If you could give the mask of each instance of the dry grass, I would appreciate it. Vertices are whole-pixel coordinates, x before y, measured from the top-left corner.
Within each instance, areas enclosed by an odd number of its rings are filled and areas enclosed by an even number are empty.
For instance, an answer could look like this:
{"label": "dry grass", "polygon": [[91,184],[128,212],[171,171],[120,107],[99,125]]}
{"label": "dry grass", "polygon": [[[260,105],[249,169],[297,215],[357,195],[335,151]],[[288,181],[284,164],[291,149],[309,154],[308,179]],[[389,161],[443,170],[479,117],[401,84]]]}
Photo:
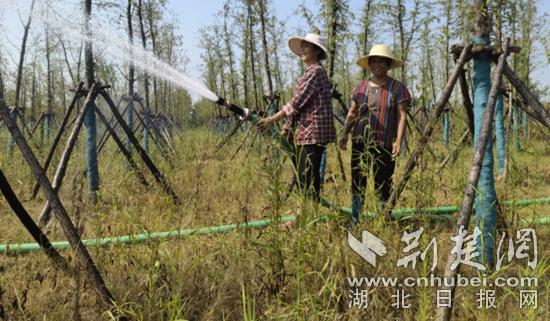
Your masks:
{"label": "dry grass", "polygon": [[[363,220],[358,230],[365,228],[385,241],[389,252],[373,268],[351,250],[347,244],[342,218],[336,213],[294,196],[283,202],[287,181],[291,174],[289,161],[282,165],[273,158],[269,142],[263,141],[245,157],[247,147],[232,161],[228,160],[237,145],[236,141],[218,150],[213,147],[220,137],[203,130],[189,130],[177,141],[178,151],[171,169],[155,150],[152,155],[182,200],[182,206],[174,206],[159,186],[145,190],[133,175],[125,171],[121,155],[114,153],[114,146],[101,156],[102,189],[99,204],[96,208],[87,205],[85,180],[80,174],[84,163],[82,141],[77,149],[61,193],[63,201],[73,216],[85,225],[84,238],[232,223],[263,218],[277,218],[288,213],[300,214],[300,224],[295,232],[287,233],[275,225],[265,229],[148,243],[137,246],[94,248],[90,250],[117,301],[119,310],[136,320],[433,320],[435,313],[435,289],[425,287],[407,288],[411,308],[396,310],[390,305],[396,288],[378,287],[370,290],[368,309],[349,308],[349,286],[346,278],[353,276],[377,276],[400,277],[429,275],[428,263],[419,262],[416,269],[396,267],[404,246],[400,239],[402,232],[424,226],[425,230],[420,242],[423,249],[432,237],[437,236],[439,261],[435,274],[441,276],[451,244],[452,225],[436,225],[423,221],[387,224],[379,220]],[[110,319],[108,313],[99,309],[98,298],[83,271],[78,282],[55,270],[42,252],[25,256],[0,258],[0,320],[89,320]],[[523,260],[515,260],[492,276],[535,276],[539,278],[537,310],[519,309],[519,288],[497,288],[497,309],[477,309],[476,287],[458,289],[454,312],[456,320],[549,320],[549,249],[545,247],[550,237],[549,227],[537,226],[539,266],[533,272]],[[460,203],[471,156],[470,147],[465,147],[457,161],[438,174],[434,169],[434,161],[427,153],[398,205],[410,207]],[[499,199],[532,198],[550,196],[550,169],[546,163],[550,148],[533,136],[523,152],[512,153],[507,179],[496,182]],[[27,199],[33,182],[30,172],[17,153],[13,162],[8,165],[1,151],[0,166],[22,199]],[[341,181],[333,145],[329,150],[329,162],[324,193],[339,204],[349,206],[349,183]],[[31,238],[1,198],[0,213],[3,222],[0,234],[0,243],[29,242]],[[513,216],[524,218],[550,216],[549,206],[534,206],[530,208],[505,210],[507,221],[511,222]],[[38,200],[23,202],[32,216],[37,217],[43,202],[43,194]],[[323,214],[333,215],[334,221],[310,223]],[[377,209],[370,189],[366,206],[369,211]],[[61,229],[55,224],[51,239],[64,239]],[[444,148],[436,144],[432,146],[439,156],[444,154]],[[349,153],[343,154],[349,181]],[[396,173],[400,173],[407,156],[400,158]],[[476,276],[470,268],[462,268],[463,275]],[[73,266],[77,264],[70,253],[66,252]],[[511,225],[513,232],[521,226]]]}

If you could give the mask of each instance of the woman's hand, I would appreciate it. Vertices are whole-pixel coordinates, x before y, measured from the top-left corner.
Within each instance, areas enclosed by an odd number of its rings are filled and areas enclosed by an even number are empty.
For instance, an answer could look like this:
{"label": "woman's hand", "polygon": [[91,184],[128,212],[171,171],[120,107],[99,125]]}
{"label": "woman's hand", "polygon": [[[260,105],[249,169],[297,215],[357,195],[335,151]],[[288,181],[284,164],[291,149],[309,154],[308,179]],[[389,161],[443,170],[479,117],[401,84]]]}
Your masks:
{"label": "woman's hand", "polygon": [[267,130],[269,128],[275,123],[276,123],[284,117],[284,113],[282,110],[270,117],[266,117],[262,119],[257,122],[258,129],[263,132]]}
{"label": "woman's hand", "polygon": [[264,132],[269,128],[276,122],[274,118],[272,117],[266,117],[262,119],[260,119],[257,123],[258,129],[262,132]]}
{"label": "woman's hand", "polygon": [[343,133],[341,133],[340,136],[340,138],[338,142],[338,145],[341,150],[347,150],[348,135]]}
{"label": "woman's hand", "polygon": [[397,142],[397,141],[392,144],[392,160],[395,160],[398,155],[399,155],[401,147],[401,142]]}
{"label": "woman's hand", "polygon": [[280,135],[281,133],[281,136],[290,141],[291,136],[292,132],[291,129],[285,126],[281,129]]}

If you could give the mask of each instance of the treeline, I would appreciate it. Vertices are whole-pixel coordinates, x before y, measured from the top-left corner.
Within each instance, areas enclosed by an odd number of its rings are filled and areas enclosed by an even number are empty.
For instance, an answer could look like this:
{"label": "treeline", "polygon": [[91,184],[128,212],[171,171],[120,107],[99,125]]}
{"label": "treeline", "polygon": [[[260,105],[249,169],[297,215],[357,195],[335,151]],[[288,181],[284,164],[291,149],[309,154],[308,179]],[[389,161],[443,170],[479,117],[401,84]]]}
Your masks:
{"label": "treeline", "polygon": [[[227,0],[217,15],[216,23],[201,29],[203,72],[206,83],[217,92],[243,105],[263,110],[267,107],[261,96],[279,92],[283,102],[289,98],[297,77],[303,72],[303,65],[289,53],[286,41],[290,35],[317,32],[327,37],[330,56],[325,66],[331,80],[337,84],[339,90],[347,100],[356,81],[367,76],[367,72],[358,68],[355,63],[357,57],[367,54],[372,45],[381,42],[394,47],[394,54],[405,62],[402,68],[394,71],[395,76],[405,81],[411,90],[419,105],[429,107],[443,89],[453,64],[453,56],[450,51],[452,45],[470,39],[475,14],[471,1],[463,0],[408,1],[400,0],[381,1],[377,0],[362,1],[352,8],[349,0],[325,0],[307,5],[297,4],[293,13],[301,18],[302,24],[293,27],[274,11],[274,0]],[[543,2],[535,0],[491,1],[493,24],[493,43],[502,43],[505,37],[511,37],[513,43],[522,48],[521,52],[511,57],[511,66],[538,95],[545,95],[549,88],[538,88],[532,78],[532,72],[547,62],[543,52],[544,48],[548,48],[546,15],[538,10]],[[455,91],[453,100],[459,100],[459,92]]]}
{"label": "treeline", "polygon": [[[442,90],[453,64],[450,45],[471,37],[470,27],[474,14],[470,0],[437,0],[431,1],[409,0],[367,0],[351,4],[349,0],[324,0],[306,5],[297,3],[292,13],[302,21],[297,25],[290,25],[287,18],[278,14],[273,0],[227,0],[216,14],[216,22],[201,29],[199,34],[203,80],[214,91],[242,105],[265,110],[267,106],[263,96],[277,94],[281,95],[281,104],[289,99],[296,80],[303,72],[303,65],[287,49],[287,40],[290,35],[318,32],[327,37],[330,56],[326,66],[329,76],[347,101],[353,87],[358,80],[367,76],[367,72],[358,68],[355,63],[356,58],[367,53],[373,44],[383,42],[393,47],[395,55],[405,61],[404,67],[392,72],[407,83],[419,105],[428,108]],[[8,56],[7,42],[0,42],[0,86],[4,86],[9,106],[23,107],[27,120],[31,125],[43,114],[54,114],[57,120],[70,102],[72,93],[68,90],[84,79],[83,41],[49,28],[41,21],[23,16],[22,23],[29,26],[28,37],[16,45],[22,58],[13,54]],[[108,1],[94,1],[94,18],[127,35],[130,30],[133,43],[153,52],[164,61],[185,70],[190,63],[182,50],[185,39],[178,35],[178,20],[167,10],[167,0],[130,0]],[[548,61],[548,31],[547,16],[540,10],[542,0],[494,0],[491,4],[494,27],[493,42],[500,43],[506,35],[523,50],[518,54],[512,55],[510,64],[526,84],[543,98],[550,89],[537,87],[532,78],[532,72]],[[167,114],[179,124],[190,116],[191,99],[187,92],[136,68],[134,90],[152,111]],[[130,66],[121,66],[102,57],[101,47],[94,54],[97,79],[112,86],[113,97],[119,97],[129,92]],[[31,15],[56,15],[54,3],[47,1],[34,1]],[[194,114],[203,114],[205,119],[216,115],[221,116],[223,112],[199,102]],[[78,2],[74,11],[81,13]],[[455,91],[454,100],[458,100],[459,94]]]}
{"label": "treeline", "polygon": [[[29,16],[23,18],[28,34],[24,39],[18,39],[17,50],[22,59],[9,58],[5,41],[0,47],[0,85],[4,86],[9,107],[21,107],[26,121],[31,126],[44,114],[53,114],[53,119],[60,120],[72,97],[71,89],[75,88],[79,81],[85,81],[84,39],[62,31],[49,24],[56,19],[73,19],[68,21],[80,26],[83,20],[81,16],[83,1],[76,4],[63,4],[68,6],[73,5],[73,16],[65,17],[56,14],[58,3],[47,1],[33,1]],[[131,30],[134,44],[152,52],[163,61],[180,68],[188,65],[188,59],[183,52],[183,39],[177,32],[178,27],[177,20],[167,9],[167,0],[121,0],[119,1],[93,1],[93,19],[98,22],[96,27],[106,26],[128,39]],[[116,99],[128,93],[131,79],[135,91],[153,113],[163,113],[173,119],[176,123],[181,124],[186,116],[185,111],[189,111],[191,99],[188,93],[164,80],[148,75],[137,66],[134,77],[130,75],[129,66],[121,65],[102,56],[102,47],[95,45],[94,58],[96,79],[111,86],[112,95]],[[42,133],[51,136],[51,131],[47,123],[44,123]],[[82,26],[72,27],[77,30]]]}

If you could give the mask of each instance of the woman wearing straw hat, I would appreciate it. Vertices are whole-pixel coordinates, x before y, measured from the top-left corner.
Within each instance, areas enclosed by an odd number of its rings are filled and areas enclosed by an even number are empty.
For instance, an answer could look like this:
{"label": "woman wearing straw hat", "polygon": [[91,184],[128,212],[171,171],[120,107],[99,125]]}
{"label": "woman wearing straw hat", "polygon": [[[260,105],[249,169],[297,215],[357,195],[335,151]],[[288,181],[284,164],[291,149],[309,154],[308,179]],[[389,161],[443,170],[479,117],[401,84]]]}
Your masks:
{"label": "woman wearing straw hat", "polygon": [[356,86],[353,92],[351,105],[338,144],[341,149],[346,150],[348,135],[353,128],[352,139],[352,155],[351,159],[352,175],[352,224],[357,223],[362,208],[368,170],[372,168],[374,177],[374,186],[380,200],[380,208],[382,208],[391,195],[391,182],[395,167],[395,158],[399,154],[405,130],[407,110],[411,97],[408,89],[402,82],[390,77],[387,72],[391,69],[399,67],[404,63],[393,56],[390,48],[382,44],[377,44],[372,47],[368,55],[361,57],[356,61],[358,65],[370,71],[372,78],[364,80]]}
{"label": "woman wearing straw hat", "polygon": [[308,196],[312,197],[316,200],[320,199],[320,169],[321,156],[327,144],[336,141],[336,132],[332,116],[331,93],[331,86],[326,72],[320,62],[327,58],[326,39],[316,34],[309,33],[304,37],[291,37],[288,42],[290,50],[299,57],[306,66],[303,76],[298,79],[293,96],[281,110],[272,116],[262,119],[257,126],[265,128],[286,117],[283,133],[287,138],[293,137],[296,150],[295,164],[297,172],[297,179],[300,189]]}

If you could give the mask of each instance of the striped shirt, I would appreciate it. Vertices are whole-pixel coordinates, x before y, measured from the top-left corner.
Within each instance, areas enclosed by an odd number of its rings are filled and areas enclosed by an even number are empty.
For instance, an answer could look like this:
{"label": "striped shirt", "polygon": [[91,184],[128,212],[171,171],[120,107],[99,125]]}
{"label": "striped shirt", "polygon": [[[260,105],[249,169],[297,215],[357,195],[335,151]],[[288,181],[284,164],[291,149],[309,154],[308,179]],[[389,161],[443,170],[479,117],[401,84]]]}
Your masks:
{"label": "striped shirt", "polygon": [[359,107],[357,121],[353,133],[353,138],[358,139],[365,138],[372,143],[390,150],[395,139],[396,139],[398,123],[397,119],[398,109],[398,103],[405,102],[409,102],[411,98],[410,92],[404,84],[396,79],[390,78],[383,86],[379,86],[366,79],[356,86],[352,94],[352,98]]}
{"label": "striped shirt", "polygon": [[322,144],[321,145],[336,141],[336,133],[332,113],[332,101],[331,86],[327,76],[326,72],[320,63],[309,65],[302,77],[298,79],[294,94],[287,104],[283,107],[287,120],[285,127],[295,129],[294,137],[296,145]]}

